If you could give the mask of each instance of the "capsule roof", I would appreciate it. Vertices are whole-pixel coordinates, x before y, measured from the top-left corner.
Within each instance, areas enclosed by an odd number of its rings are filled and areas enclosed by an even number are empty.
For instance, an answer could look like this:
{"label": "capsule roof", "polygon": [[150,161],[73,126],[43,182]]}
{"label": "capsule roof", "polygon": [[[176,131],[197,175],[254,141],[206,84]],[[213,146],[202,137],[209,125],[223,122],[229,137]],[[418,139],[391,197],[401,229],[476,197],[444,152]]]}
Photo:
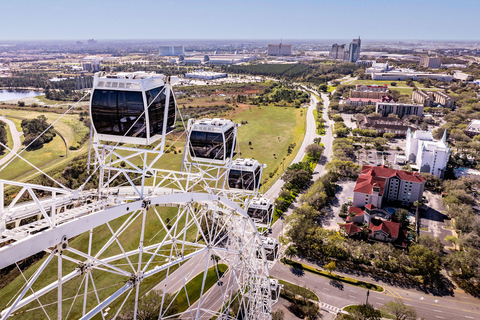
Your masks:
{"label": "capsule roof", "polygon": [[[100,88],[136,90],[146,90],[165,85],[168,79],[164,74],[157,74],[154,72],[149,72],[140,71],[136,72],[121,72],[115,73],[97,72],[94,76],[93,88]],[[178,77],[171,77],[169,81],[173,84],[177,83]]]}

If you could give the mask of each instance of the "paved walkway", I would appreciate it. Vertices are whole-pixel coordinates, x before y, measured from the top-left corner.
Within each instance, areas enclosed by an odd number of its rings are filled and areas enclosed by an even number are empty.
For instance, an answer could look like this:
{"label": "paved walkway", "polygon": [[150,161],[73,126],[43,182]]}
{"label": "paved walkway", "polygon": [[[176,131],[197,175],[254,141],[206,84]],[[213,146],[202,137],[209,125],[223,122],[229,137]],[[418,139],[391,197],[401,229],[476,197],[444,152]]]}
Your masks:
{"label": "paved walkway", "polygon": [[8,154],[0,160],[0,166],[2,166],[13,158],[18,151],[19,151],[21,146],[21,142],[20,138],[23,133],[18,131],[17,130],[15,125],[14,122],[2,116],[0,116],[0,121],[1,121],[5,122],[8,126],[10,130],[12,138],[13,138],[14,145],[12,151],[14,152],[10,152],[7,150],[4,151],[9,153]]}

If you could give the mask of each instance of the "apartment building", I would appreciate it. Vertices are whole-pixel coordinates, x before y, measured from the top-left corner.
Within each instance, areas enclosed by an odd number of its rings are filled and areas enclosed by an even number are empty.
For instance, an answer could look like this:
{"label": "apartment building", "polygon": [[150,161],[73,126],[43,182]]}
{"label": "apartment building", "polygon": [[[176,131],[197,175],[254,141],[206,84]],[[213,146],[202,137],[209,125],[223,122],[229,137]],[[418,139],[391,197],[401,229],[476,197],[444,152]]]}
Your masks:
{"label": "apartment building", "polygon": [[416,104],[408,104],[393,102],[376,102],[376,113],[378,113],[385,117],[390,114],[394,114],[401,118],[405,116],[413,115],[422,116],[423,114],[423,110],[424,106]]}
{"label": "apartment building", "polygon": [[387,201],[398,201],[405,205],[411,204],[422,199],[426,179],[420,177],[418,173],[392,169],[385,166],[370,166],[364,165],[355,185],[353,202],[355,207],[364,207],[370,204],[378,208],[382,208]]}
{"label": "apartment building", "polygon": [[396,137],[405,137],[410,127],[403,124],[403,120],[399,119],[395,117],[384,117],[372,116],[358,115],[357,126],[361,129],[371,129],[376,131],[380,136],[386,133],[394,133]]}
{"label": "apartment building", "polygon": [[465,132],[467,136],[472,137],[472,138],[475,136],[480,134],[480,120],[472,120],[469,124]]}
{"label": "apartment building", "polygon": [[425,107],[429,107],[433,105],[433,98],[431,94],[429,94],[429,92],[421,90],[414,90],[412,93],[412,101],[415,103],[421,104]]}
{"label": "apartment building", "polygon": [[280,43],[281,44],[268,44],[267,50],[267,54],[269,55],[276,56],[288,56],[292,55],[292,45],[288,45]]}

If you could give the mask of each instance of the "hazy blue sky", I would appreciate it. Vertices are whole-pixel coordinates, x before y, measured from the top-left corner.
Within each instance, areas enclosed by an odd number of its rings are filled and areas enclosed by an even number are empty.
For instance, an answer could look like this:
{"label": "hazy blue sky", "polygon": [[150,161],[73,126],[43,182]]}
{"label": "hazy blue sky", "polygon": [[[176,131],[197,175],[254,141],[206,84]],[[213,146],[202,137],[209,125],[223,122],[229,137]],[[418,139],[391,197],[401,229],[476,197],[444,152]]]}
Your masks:
{"label": "hazy blue sky", "polygon": [[103,39],[306,39],[326,39],[353,38],[360,35],[363,39],[429,39],[480,40],[480,0],[386,0],[382,1],[360,0],[278,0],[274,1],[264,0],[222,0],[95,0],[45,0],[0,0],[0,40],[84,39],[88,38]]}

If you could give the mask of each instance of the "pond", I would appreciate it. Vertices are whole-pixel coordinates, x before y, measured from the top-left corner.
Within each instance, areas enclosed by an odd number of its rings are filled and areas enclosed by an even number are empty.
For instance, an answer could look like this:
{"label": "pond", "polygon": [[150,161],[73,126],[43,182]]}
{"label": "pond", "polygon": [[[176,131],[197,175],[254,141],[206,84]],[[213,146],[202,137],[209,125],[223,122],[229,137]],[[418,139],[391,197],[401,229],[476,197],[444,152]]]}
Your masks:
{"label": "pond", "polygon": [[20,99],[25,98],[38,96],[43,94],[45,93],[34,91],[16,91],[0,90],[0,101],[6,101],[16,99]]}

